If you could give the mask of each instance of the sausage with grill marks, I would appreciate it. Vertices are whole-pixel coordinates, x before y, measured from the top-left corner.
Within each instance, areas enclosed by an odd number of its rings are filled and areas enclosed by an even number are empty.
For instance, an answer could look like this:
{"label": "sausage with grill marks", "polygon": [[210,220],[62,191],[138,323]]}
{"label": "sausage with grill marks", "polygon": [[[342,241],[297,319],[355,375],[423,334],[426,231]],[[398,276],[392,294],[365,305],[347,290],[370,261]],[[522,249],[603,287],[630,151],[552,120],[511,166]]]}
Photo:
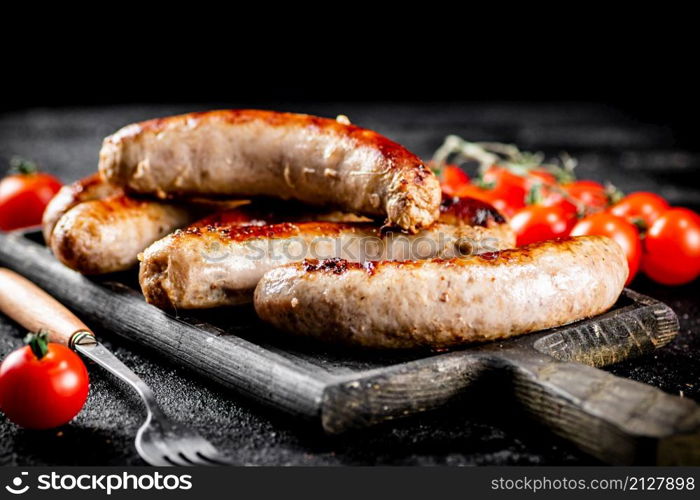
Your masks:
{"label": "sausage with grill marks", "polygon": [[140,257],[141,262],[139,278],[142,290],[147,301],[162,308],[193,309],[235,305],[252,301],[254,288],[262,275],[274,267],[308,258],[342,257],[349,260],[388,259],[400,260],[469,254],[513,247],[514,235],[505,221],[492,207],[479,201],[464,198],[444,200],[440,221],[414,235],[383,231],[378,223],[348,221],[347,217],[294,214],[286,212],[283,223],[278,215],[265,217],[256,225],[240,225],[237,212],[220,214],[164,238],[147,248]]}
{"label": "sausage with grill marks", "polygon": [[137,264],[137,255],[147,246],[178,228],[184,226],[202,214],[191,207],[131,198],[122,194],[103,199],[82,202],[69,210],[57,221],[49,240],[49,247],[57,258],[67,266],[84,274],[101,274],[125,270]]}
{"label": "sausage with grill marks", "polygon": [[81,203],[88,201],[100,199],[119,194],[123,192],[121,188],[112,185],[104,181],[99,174],[96,173],[68,185],[63,186],[47,205],[42,218],[42,224],[44,240],[49,245],[52,232],[59,219],[72,208]]}
{"label": "sausage with grill marks", "polygon": [[600,236],[584,236],[570,239],[547,241],[494,253],[446,260],[439,259],[408,262],[380,262],[354,263],[343,260],[309,261],[282,266],[265,273],[255,291],[255,308],[259,316],[279,329],[332,342],[382,348],[449,347],[471,342],[495,340],[562,325],[599,314],[612,307],[623,289],[628,273],[627,262],[623,251],[612,239]]}
{"label": "sausage with grill marks", "polygon": [[[43,233],[45,241],[56,257],[66,265],[84,274],[100,274],[124,270],[138,264],[137,255],[153,242],[175,230],[211,212],[237,206],[248,202],[244,200],[219,200],[193,199],[176,203],[130,197],[124,194],[123,190],[104,181],[97,173],[62,188],[50,202],[43,216]],[[242,219],[249,216],[242,212]]]}
{"label": "sausage with grill marks", "polygon": [[418,157],[400,145],[377,133],[341,121],[300,114],[253,110],[223,110],[188,114],[152,120],[127,126],[105,139],[100,153],[99,170],[108,181],[129,191],[166,198],[197,195],[238,197],[271,196],[317,205],[329,205],[345,212],[384,217],[388,224],[412,232],[428,226],[438,219],[441,193],[438,179]]}

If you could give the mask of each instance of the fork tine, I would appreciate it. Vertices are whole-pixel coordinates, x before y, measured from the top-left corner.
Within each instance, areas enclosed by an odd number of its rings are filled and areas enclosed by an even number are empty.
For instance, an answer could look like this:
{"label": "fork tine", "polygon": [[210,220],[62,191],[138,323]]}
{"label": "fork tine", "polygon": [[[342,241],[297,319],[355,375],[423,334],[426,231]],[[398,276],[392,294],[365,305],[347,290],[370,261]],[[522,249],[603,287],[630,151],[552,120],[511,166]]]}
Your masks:
{"label": "fork tine", "polygon": [[149,464],[157,466],[166,466],[170,465],[181,466],[201,465],[203,466],[230,465],[233,463],[224,456],[210,443],[203,438],[199,437],[194,439],[190,438],[182,438],[170,439],[161,437],[161,439],[154,439],[149,446],[154,448],[153,452],[149,452],[143,453],[144,449],[140,453]]}
{"label": "fork tine", "polygon": [[192,466],[193,464],[187,460],[186,460],[178,453],[173,453],[164,456],[164,459],[172,466]]}
{"label": "fork tine", "polygon": [[233,461],[224,455],[217,451],[215,453],[211,454],[206,453],[198,452],[198,455],[203,459],[209,463],[209,465],[234,465]]}
{"label": "fork tine", "polygon": [[190,465],[207,466],[212,466],[213,464],[201,458],[197,452],[191,452],[186,454],[181,452],[180,455],[184,459],[190,463]]}
{"label": "fork tine", "polygon": [[207,465],[231,465],[231,461],[227,459],[219,452],[215,446],[199,434],[195,433],[189,437],[191,437],[190,445],[186,454],[188,457],[194,455],[199,464],[200,463]]}
{"label": "fork tine", "polygon": [[177,461],[187,465],[211,466],[215,464],[203,458],[206,451],[215,454],[218,452],[207,440],[190,430],[187,434],[176,438],[164,438],[161,442],[163,447],[168,450],[168,455],[173,461]]}

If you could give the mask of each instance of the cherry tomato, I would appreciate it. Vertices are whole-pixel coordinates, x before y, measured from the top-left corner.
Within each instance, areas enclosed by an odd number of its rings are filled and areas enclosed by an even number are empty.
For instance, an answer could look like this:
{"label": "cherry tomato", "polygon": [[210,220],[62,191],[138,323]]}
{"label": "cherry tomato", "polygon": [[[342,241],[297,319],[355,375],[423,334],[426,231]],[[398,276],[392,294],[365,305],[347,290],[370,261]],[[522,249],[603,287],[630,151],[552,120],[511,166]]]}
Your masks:
{"label": "cherry tomato", "polygon": [[551,186],[557,183],[555,176],[551,173],[545,170],[533,169],[528,174],[525,187],[529,191],[534,185],[538,184],[544,186]]}
{"label": "cherry tomato", "polygon": [[0,181],[0,230],[10,230],[37,225],[41,223],[42,216],[47,204],[61,187],[61,183],[54,177],[48,174],[36,172],[34,165],[29,162],[20,162],[17,168],[19,172],[8,176]]}
{"label": "cherry tomato", "polygon": [[517,212],[510,222],[510,225],[516,235],[516,242],[518,246],[540,241],[552,239],[567,236],[572,228],[576,223],[576,219],[566,212],[563,208],[556,206],[530,205]]}
{"label": "cherry tomato", "polygon": [[516,170],[501,166],[495,165],[488,168],[482,176],[483,181],[488,184],[493,184],[495,188],[504,185],[513,186],[521,188],[527,193],[534,185],[543,185],[547,186],[556,184],[556,179],[554,175],[544,169],[536,168],[524,171]]}
{"label": "cherry tomato", "polygon": [[567,193],[559,185],[540,185],[540,199],[537,203],[545,206],[558,207],[566,213],[567,217],[576,218],[578,214],[578,207],[567,198]]}
{"label": "cherry tomato", "polygon": [[639,233],[635,225],[623,218],[608,213],[600,212],[586,217],[579,221],[574,227],[571,232],[571,236],[592,235],[608,236],[617,242],[623,250],[627,258],[629,269],[629,275],[626,284],[630,283],[638,271],[642,254],[642,246],[640,240]]}
{"label": "cherry tomato", "polygon": [[610,212],[615,215],[626,218],[632,222],[636,219],[641,219],[648,229],[665,211],[669,209],[669,204],[660,196],[654,193],[646,192],[635,192],[625,197],[616,204],[610,208]]}
{"label": "cherry tomato", "polygon": [[652,279],[660,283],[668,285],[677,285],[690,282],[700,275],[700,215],[690,210],[682,208],[672,208],[661,215],[648,230],[645,240],[645,251],[642,261],[643,271]]}
{"label": "cherry tomato", "polygon": [[499,212],[508,217],[512,217],[517,211],[525,206],[526,191],[519,186],[507,184],[501,184],[490,190],[487,190],[490,202]]}
{"label": "cherry tomato", "polygon": [[460,197],[473,198],[491,204],[490,191],[473,184],[468,184],[461,187],[455,192],[454,196]]}
{"label": "cherry tomato", "polygon": [[527,192],[525,177],[515,174],[505,167],[494,165],[486,170],[482,176],[483,183],[491,187],[485,188],[488,199],[483,201],[488,202],[504,215],[511,218],[519,209],[525,206],[525,199]]}
{"label": "cherry tomato", "polygon": [[608,207],[608,197],[604,186],[598,182],[587,180],[579,180],[561,186],[573,200],[582,206],[586,214],[590,214],[602,211]]}
{"label": "cherry tomato", "polygon": [[456,191],[455,196],[459,197],[474,198],[489,204],[496,208],[503,216],[512,217],[518,209],[525,207],[524,199],[521,198],[522,192],[518,190],[513,190],[506,186],[499,187],[492,189],[487,189],[473,184],[469,184]]}
{"label": "cherry tomato", "polygon": [[494,187],[505,185],[518,187],[526,191],[526,178],[523,176],[515,174],[508,168],[496,165],[493,165],[484,172],[482,176],[484,183],[489,184],[493,184]]}
{"label": "cherry tomato", "polygon": [[577,206],[572,203],[566,199],[561,198],[558,202],[545,201],[543,204],[546,206],[555,206],[559,208],[570,218],[576,220],[579,214]]}
{"label": "cherry tomato", "polygon": [[85,366],[77,354],[61,344],[46,342],[45,333],[35,335],[30,334],[30,344],[14,351],[7,356],[0,366],[0,408],[10,420],[23,427],[31,429],[47,429],[65,424],[78,414],[85,402],[88,394],[88,374]]}
{"label": "cherry tomato", "polygon": [[443,193],[453,197],[459,188],[469,184],[470,179],[464,170],[457,166],[453,165],[447,165],[442,168],[439,177]]}

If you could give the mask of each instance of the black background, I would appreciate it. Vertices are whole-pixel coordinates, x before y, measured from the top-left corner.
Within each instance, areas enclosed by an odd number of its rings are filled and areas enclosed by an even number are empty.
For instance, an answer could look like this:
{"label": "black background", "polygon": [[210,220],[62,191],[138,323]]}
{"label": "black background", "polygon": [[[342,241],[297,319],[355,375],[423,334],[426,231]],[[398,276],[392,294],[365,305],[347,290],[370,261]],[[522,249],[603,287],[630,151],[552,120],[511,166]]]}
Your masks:
{"label": "black background", "polygon": [[320,102],[586,102],[609,105],[644,123],[663,124],[672,128],[679,147],[696,150],[695,131],[700,102],[697,96],[698,80],[694,68],[697,57],[690,12],[643,8],[622,12],[572,6],[540,12],[530,5],[521,12],[510,6],[493,5],[493,11],[470,5],[468,11],[458,5],[415,9],[403,6],[384,12],[376,5],[337,4],[334,8],[294,7],[283,13],[281,6],[260,5],[265,16],[251,12],[187,11],[149,15],[144,7],[136,11],[120,8],[120,4],[90,19],[67,20],[44,11],[39,21],[8,17],[2,36],[5,40],[0,111],[36,107],[67,107],[143,103],[204,103],[275,107],[289,103]]}

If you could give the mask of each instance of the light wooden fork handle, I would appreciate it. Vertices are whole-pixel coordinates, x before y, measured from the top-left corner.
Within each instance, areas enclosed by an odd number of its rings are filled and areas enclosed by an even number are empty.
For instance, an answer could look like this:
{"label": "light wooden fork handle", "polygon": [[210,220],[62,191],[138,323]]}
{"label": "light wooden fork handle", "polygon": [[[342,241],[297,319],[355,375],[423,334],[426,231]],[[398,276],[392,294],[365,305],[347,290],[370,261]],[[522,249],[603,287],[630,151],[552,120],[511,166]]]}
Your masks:
{"label": "light wooden fork handle", "polygon": [[87,334],[93,336],[92,332],[83,322],[64,306],[39,287],[22,276],[6,268],[0,268],[0,311],[18,323],[31,332],[37,332],[42,329],[48,332],[49,341],[73,347],[73,343],[77,336]]}

